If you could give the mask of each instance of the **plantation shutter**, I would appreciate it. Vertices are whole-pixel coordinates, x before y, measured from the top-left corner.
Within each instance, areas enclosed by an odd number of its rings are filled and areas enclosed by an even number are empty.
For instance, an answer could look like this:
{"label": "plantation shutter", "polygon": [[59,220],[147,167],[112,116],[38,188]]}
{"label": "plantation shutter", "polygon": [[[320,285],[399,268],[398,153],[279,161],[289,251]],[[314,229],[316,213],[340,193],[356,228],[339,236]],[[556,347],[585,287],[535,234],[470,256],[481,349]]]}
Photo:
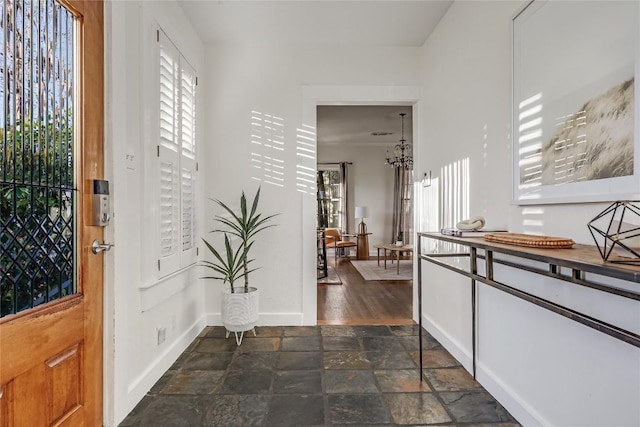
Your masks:
{"label": "plantation shutter", "polygon": [[195,220],[195,179],[197,171],[196,154],[196,76],[194,71],[185,59],[181,57],[180,70],[180,83],[181,91],[180,96],[181,104],[180,113],[181,173],[180,191],[181,195],[181,224],[182,238],[181,247],[182,251],[181,258],[182,267],[188,265],[196,261]]}
{"label": "plantation shutter", "polygon": [[195,124],[196,116],[196,77],[194,71],[184,58],[181,58],[181,113],[181,135],[182,155],[187,158],[195,161],[196,155]]}
{"label": "plantation shutter", "polygon": [[159,162],[159,207],[160,211],[159,218],[159,254],[158,265],[159,275],[163,276],[176,270],[180,267],[180,189],[181,185],[180,162],[179,123],[179,54],[177,50],[163,32],[159,30],[158,35],[159,51],[159,138],[157,153]]}

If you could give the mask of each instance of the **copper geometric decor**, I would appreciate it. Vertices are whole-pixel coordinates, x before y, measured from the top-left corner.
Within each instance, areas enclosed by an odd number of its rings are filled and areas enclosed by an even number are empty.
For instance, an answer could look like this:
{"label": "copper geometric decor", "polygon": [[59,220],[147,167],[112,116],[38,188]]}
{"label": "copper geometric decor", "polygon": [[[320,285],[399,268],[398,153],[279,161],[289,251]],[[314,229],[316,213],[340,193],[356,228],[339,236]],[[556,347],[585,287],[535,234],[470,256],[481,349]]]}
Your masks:
{"label": "copper geometric decor", "polygon": [[[612,204],[588,223],[588,227],[590,231],[603,260],[608,262],[633,265],[640,265],[640,220],[640,209],[636,204],[640,201],[619,201]],[[612,252],[616,258],[612,258]]]}

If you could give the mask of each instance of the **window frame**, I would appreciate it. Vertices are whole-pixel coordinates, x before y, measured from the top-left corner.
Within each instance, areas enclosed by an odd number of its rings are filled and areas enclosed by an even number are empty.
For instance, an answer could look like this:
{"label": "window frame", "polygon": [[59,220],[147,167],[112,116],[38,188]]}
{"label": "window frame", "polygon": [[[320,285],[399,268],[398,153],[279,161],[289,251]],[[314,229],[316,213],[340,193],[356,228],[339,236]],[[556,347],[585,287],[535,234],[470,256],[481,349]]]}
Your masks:
{"label": "window frame", "polygon": [[[333,190],[325,190],[325,197],[321,200],[328,201],[327,206],[336,202],[338,203],[338,208],[332,213],[327,212],[328,223],[327,228],[337,228],[344,232],[347,231],[343,229],[342,218],[342,214],[344,207],[344,199],[341,186],[340,170],[339,166],[329,165],[318,165],[316,173],[323,172],[338,172],[338,181],[332,184],[328,178],[329,186],[338,186],[337,191],[337,197],[333,194]],[[337,217],[335,221],[337,225],[330,220],[333,216]],[[333,197],[326,197],[326,195],[330,195]],[[322,201],[318,200],[319,204]]]}

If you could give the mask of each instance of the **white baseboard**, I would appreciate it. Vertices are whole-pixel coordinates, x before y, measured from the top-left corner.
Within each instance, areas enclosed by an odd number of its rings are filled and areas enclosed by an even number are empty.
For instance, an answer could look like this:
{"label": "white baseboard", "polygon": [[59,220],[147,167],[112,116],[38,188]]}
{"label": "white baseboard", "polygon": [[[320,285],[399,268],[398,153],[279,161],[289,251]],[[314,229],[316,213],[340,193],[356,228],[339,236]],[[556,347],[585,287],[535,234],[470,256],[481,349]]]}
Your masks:
{"label": "white baseboard", "polygon": [[[537,412],[521,398],[509,387],[492,371],[484,365],[477,358],[476,363],[476,380],[504,407],[514,416],[521,425],[526,426],[546,426],[552,424]],[[423,326],[432,336],[438,340],[443,347],[471,373],[473,364],[472,354],[457,341],[441,329],[438,324],[423,314]]]}
{"label": "white baseboard", "polygon": [[457,360],[463,365],[467,371],[472,372],[472,355],[466,348],[461,345],[461,343],[442,330],[437,323],[425,315],[423,313],[423,327]]}
{"label": "white baseboard", "polygon": [[[304,326],[302,313],[260,313],[258,322],[258,326]],[[206,326],[222,326],[221,313],[208,313],[206,316]]]}
{"label": "white baseboard", "polygon": [[532,407],[525,402],[492,371],[482,363],[478,361],[476,366],[477,370],[476,378],[478,382],[516,418],[521,425],[526,426],[549,426],[554,424],[547,420]]}
{"label": "white baseboard", "polygon": [[[201,316],[183,333],[178,337],[138,376],[131,381],[127,388],[128,395],[126,400],[127,406],[124,411],[125,416],[137,405],[151,388],[164,374],[200,333],[206,326],[206,316]],[[123,420],[117,420],[118,423]]]}
{"label": "white baseboard", "polygon": [[[220,313],[210,313],[202,316],[196,321],[183,333],[178,337],[138,376],[129,383],[127,389],[126,407],[119,411],[122,415],[116,414],[116,425],[122,421],[131,410],[142,400],[145,395],[195,339],[206,326],[215,326],[222,325]],[[302,313],[265,313],[260,315],[258,326],[298,326],[303,325],[303,318]]]}

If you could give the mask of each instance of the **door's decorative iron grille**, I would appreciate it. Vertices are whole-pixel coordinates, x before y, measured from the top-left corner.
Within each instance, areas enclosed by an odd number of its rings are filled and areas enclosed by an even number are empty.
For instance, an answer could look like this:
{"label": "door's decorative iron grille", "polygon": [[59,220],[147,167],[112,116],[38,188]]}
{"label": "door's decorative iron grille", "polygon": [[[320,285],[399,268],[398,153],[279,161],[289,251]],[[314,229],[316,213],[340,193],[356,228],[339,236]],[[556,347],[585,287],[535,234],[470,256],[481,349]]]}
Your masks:
{"label": "door's decorative iron grille", "polygon": [[2,104],[0,108],[0,317],[16,313],[76,292],[75,269],[75,239],[74,222],[75,180],[73,155],[74,151],[74,47],[75,17],[55,0],[3,0],[0,5],[0,91]]}

